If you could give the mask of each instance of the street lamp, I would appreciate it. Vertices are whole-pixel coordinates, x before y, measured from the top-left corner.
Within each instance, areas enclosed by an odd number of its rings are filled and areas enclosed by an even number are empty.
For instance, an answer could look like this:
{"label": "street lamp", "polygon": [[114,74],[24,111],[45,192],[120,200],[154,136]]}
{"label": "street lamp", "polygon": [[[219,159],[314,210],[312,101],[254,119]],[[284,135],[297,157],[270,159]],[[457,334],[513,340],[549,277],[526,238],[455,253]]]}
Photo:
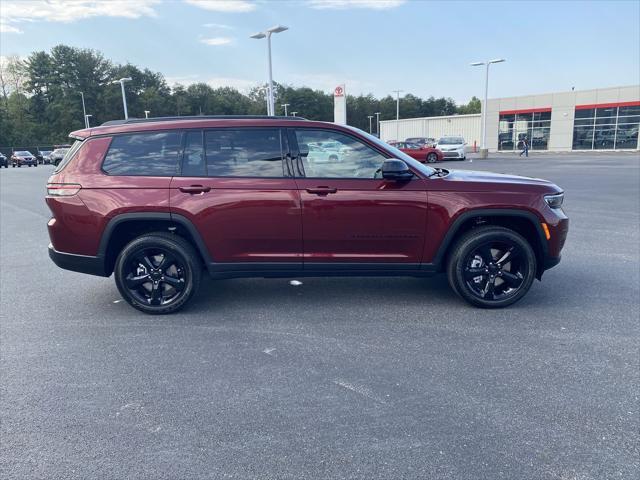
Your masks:
{"label": "street lamp", "polygon": [[296,116],[298,112],[291,112],[292,116],[295,117]]}
{"label": "street lamp", "polygon": [[396,120],[396,142],[400,142],[399,135],[399,107],[400,93],[404,91],[402,90],[394,90],[394,91],[397,95],[397,99]]}
{"label": "street lamp", "polygon": [[149,118],[150,110],[144,110],[146,120],[147,119]]}
{"label": "street lamp", "polygon": [[377,135],[379,139],[380,137],[380,118],[381,112],[375,112],[377,129]]}
{"label": "street lamp", "polygon": [[278,25],[268,29],[263,32],[259,32],[249,36],[250,38],[257,39],[267,38],[268,56],[268,73],[269,77],[268,92],[268,116],[275,116],[275,111],[273,89],[272,67],[271,50],[271,35],[274,33],[280,33],[289,29],[287,26]]}
{"label": "street lamp", "polygon": [[86,114],[84,115],[86,128],[89,128],[90,126],[89,122],[89,118],[93,116],[90,114]]}
{"label": "street lamp", "polygon": [[89,126],[87,120],[87,116],[86,112],[85,103],[83,92],[80,92],[80,94],[82,99],[83,115],[85,122],[85,128],[89,128]]}
{"label": "street lamp", "polygon": [[494,59],[484,62],[474,62],[469,65],[472,66],[479,66],[486,65],[485,82],[485,89],[484,102],[482,106],[482,123],[481,127],[482,133],[482,139],[480,153],[480,158],[486,158],[488,155],[488,151],[486,145],[486,118],[487,112],[488,90],[489,72],[489,68],[490,64],[505,62],[505,59]]}
{"label": "street lamp", "polygon": [[281,108],[282,107],[284,108],[284,112],[285,116],[284,114],[285,118],[287,115],[288,117],[287,108],[290,104],[286,103],[285,104],[281,104]]}
{"label": "street lamp", "polygon": [[373,116],[370,115],[366,117],[369,119],[369,133],[372,134],[372,122]]}
{"label": "street lamp", "polygon": [[128,113],[127,108],[126,95],[124,86],[125,82],[130,81],[133,79],[129,77],[127,77],[119,79],[111,83],[120,83],[121,87],[122,96],[124,112],[125,119],[128,119]]}

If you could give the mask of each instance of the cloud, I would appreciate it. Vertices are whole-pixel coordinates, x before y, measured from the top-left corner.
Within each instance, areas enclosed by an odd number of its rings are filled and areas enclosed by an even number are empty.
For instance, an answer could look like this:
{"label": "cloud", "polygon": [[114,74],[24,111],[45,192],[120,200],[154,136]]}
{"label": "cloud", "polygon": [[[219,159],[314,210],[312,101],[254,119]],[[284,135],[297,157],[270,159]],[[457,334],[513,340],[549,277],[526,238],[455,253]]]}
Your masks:
{"label": "cloud", "polygon": [[204,26],[202,27],[208,28],[226,30],[234,30],[234,27],[229,25],[214,23],[207,23],[202,25]]}
{"label": "cloud", "polygon": [[213,37],[209,38],[204,38],[200,39],[200,42],[210,46],[222,46],[231,44],[233,42],[233,38],[227,37]]}
{"label": "cloud", "polygon": [[307,4],[312,8],[317,9],[340,9],[340,10],[356,8],[379,10],[384,10],[398,7],[407,2],[404,0],[308,0]]}
{"label": "cloud", "polygon": [[117,17],[134,19],[144,16],[156,16],[154,8],[161,0],[111,0],[107,1],[99,0],[2,0],[2,5],[0,21],[0,32],[21,33],[21,29],[16,24],[27,22],[40,21],[69,23],[88,18],[97,17]]}
{"label": "cloud", "polygon": [[183,0],[188,4],[201,8],[212,11],[228,13],[241,13],[253,11],[256,7],[255,3],[245,0]]}

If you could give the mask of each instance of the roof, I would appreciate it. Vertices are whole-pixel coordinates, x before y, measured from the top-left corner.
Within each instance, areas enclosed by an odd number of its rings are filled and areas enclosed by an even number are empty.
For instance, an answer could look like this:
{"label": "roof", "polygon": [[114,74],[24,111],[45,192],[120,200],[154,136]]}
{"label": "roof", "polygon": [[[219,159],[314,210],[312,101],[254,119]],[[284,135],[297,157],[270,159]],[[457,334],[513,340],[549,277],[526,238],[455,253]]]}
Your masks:
{"label": "roof", "polygon": [[[188,129],[237,126],[250,127],[267,126],[282,127],[298,125],[302,122],[307,126],[319,126],[327,125],[327,122],[310,121],[300,117],[262,116],[193,116],[189,117],[165,117],[145,119],[132,119],[107,122],[100,126],[71,132],[70,137],[83,139],[91,136],[116,134],[130,132],[139,132],[163,130]],[[328,123],[333,126],[333,123]]]}

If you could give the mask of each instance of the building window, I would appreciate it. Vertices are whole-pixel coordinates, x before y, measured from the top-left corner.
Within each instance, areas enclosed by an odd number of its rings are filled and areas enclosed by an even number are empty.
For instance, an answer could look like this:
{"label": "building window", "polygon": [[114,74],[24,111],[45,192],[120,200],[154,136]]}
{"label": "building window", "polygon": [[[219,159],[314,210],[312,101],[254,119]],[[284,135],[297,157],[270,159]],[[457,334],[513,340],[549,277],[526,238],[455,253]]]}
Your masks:
{"label": "building window", "polygon": [[526,135],[531,150],[547,150],[550,132],[551,114],[551,109],[536,110],[509,112],[501,112],[499,118],[498,149],[502,151],[516,150],[522,148],[522,143]]}
{"label": "building window", "polygon": [[640,102],[636,105],[614,105],[590,106],[586,107],[576,106],[573,135],[573,150],[620,149],[636,149],[638,145],[638,132],[640,125]]}

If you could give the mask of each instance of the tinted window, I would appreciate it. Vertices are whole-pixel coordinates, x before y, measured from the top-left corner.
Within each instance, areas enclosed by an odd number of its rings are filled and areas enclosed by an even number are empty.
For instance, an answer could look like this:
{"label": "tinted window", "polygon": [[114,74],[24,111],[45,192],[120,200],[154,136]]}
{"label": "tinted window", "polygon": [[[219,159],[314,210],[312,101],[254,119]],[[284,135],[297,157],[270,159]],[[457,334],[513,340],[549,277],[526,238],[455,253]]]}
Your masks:
{"label": "tinted window", "polygon": [[205,132],[205,145],[207,172],[209,176],[220,177],[284,177],[280,129],[246,129],[228,129],[210,130]]}
{"label": "tinted window", "polygon": [[110,147],[103,164],[103,170],[109,174],[114,175],[172,176],[176,173],[176,169],[180,147],[180,134],[176,132],[155,132],[153,133],[144,133],[120,135],[113,137]]}
{"label": "tinted window", "polygon": [[203,134],[202,131],[190,131],[186,133],[185,147],[183,157],[181,173],[182,176],[206,176],[204,157],[204,152],[202,138]]}
{"label": "tinted window", "polygon": [[350,136],[338,132],[321,130],[301,129],[296,131],[298,146],[306,177],[319,178],[380,178],[379,172],[385,157],[372,148]]}

